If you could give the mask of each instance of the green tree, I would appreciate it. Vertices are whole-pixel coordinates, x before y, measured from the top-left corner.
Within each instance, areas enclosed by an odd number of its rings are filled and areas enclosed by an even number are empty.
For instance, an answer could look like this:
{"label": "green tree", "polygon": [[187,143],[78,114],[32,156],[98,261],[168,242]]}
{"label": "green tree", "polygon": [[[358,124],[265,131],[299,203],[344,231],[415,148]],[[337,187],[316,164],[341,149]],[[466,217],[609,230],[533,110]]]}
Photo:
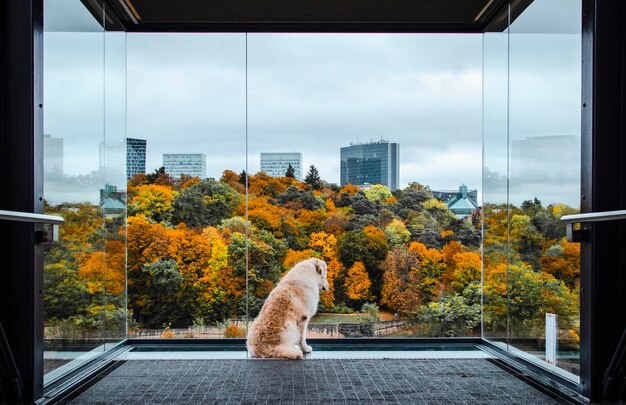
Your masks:
{"label": "green tree", "polygon": [[243,200],[243,196],[235,190],[225,184],[212,179],[206,179],[183,190],[174,200],[174,210],[171,221],[175,224],[183,223],[192,228],[202,228],[208,226],[216,226],[220,224],[222,220],[232,217],[237,207]]}
{"label": "green tree", "polygon": [[49,320],[54,318],[59,320],[69,318],[82,313],[89,303],[89,295],[86,285],[80,281],[76,271],[66,267],[64,261],[60,263],[46,264],[44,270],[44,319]]}
{"label": "green tree", "polygon": [[307,174],[304,181],[311,189],[316,190],[320,190],[321,188],[321,181],[318,170],[317,169],[314,165],[311,165]]}
{"label": "green tree", "polygon": [[239,176],[239,183],[245,186],[246,186],[248,178],[248,176],[245,170],[242,170],[242,171]]}
{"label": "green tree", "polygon": [[140,300],[142,304],[139,309],[138,313],[138,317],[141,323],[149,327],[157,328],[166,322],[177,323],[181,315],[178,299],[183,277],[178,270],[178,266],[174,260],[159,260],[155,262],[143,265],[142,272],[145,278],[145,283]]}
{"label": "green tree", "polygon": [[427,305],[421,307],[419,321],[423,324],[427,324],[431,335],[442,337],[468,336],[480,322],[481,308],[479,303],[468,303],[465,297],[455,293],[453,296],[444,296],[439,302],[431,302]]}
{"label": "green tree", "polygon": [[290,178],[295,178],[295,170],[291,164],[289,164],[285,174],[285,177]]}

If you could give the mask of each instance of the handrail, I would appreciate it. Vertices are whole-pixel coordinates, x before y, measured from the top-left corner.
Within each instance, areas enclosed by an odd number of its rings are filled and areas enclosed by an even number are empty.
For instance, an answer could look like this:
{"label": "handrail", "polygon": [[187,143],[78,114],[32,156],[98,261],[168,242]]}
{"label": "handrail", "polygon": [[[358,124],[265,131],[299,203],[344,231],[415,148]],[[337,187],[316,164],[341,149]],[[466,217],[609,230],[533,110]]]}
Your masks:
{"label": "handrail", "polygon": [[576,223],[591,223],[605,221],[621,220],[626,219],[626,210],[617,210],[615,211],[607,211],[601,212],[566,215],[562,216],[561,219],[566,225],[566,237],[569,242],[582,242],[587,240],[587,235],[589,231],[584,229],[578,230],[573,230],[573,225]]}
{"label": "handrail", "polygon": [[577,214],[569,215],[565,215],[561,217],[561,221],[568,223],[574,223],[593,222],[606,221],[626,219],[626,210],[618,210],[614,211],[610,211],[590,213]]}
{"label": "handrail", "polygon": [[58,225],[61,225],[64,221],[63,217],[57,216],[22,212],[14,211],[0,210],[0,220],[5,220],[22,222],[39,223]]}

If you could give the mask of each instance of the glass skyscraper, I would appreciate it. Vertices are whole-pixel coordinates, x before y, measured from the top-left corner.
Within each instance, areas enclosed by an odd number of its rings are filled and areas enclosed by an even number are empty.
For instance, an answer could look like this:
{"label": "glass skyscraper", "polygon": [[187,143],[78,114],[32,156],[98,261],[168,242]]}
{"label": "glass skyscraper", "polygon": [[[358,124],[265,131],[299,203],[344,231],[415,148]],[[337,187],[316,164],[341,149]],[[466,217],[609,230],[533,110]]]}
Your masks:
{"label": "glass skyscraper", "polygon": [[383,140],[366,143],[352,144],[350,146],[341,148],[341,156],[340,179],[341,186],[348,184],[352,184],[358,186],[363,186],[379,184],[387,186],[391,190],[395,190],[399,188],[399,144]]}
{"label": "glass skyscraper", "polygon": [[126,168],[127,174],[127,180],[128,180],[137,174],[145,174],[146,170],[146,140],[131,138],[126,138],[127,158],[127,164]]}

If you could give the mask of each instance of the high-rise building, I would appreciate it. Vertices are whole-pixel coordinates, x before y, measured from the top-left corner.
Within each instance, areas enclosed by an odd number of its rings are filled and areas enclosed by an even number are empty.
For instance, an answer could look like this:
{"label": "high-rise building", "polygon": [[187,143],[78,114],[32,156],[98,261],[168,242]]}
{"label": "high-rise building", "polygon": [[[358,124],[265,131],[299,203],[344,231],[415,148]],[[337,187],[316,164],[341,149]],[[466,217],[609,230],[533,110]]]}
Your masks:
{"label": "high-rise building", "polygon": [[387,186],[390,190],[395,190],[399,188],[399,144],[384,140],[365,143],[350,144],[348,147],[342,147],[340,153],[341,157],[340,176],[340,181],[341,185],[351,184],[362,187],[369,185],[379,184]]}
{"label": "high-rise building", "polygon": [[294,172],[294,177],[298,180],[302,180],[302,153],[296,152],[288,152],[282,153],[260,153],[260,161],[261,171],[273,177],[284,177],[289,165],[293,166]]}
{"label": "high-rise building", "polygon": [[44,172],[47,179],[57,178],[63,176],[63,138],[54,138],[48,134],[44,134]]}
{"label": "high-rise building", "polygon": [[126,159],[126,176],[128,180],[137,174],[145,174],[146,170],[146,149],[147,143],[144,139],[126,138],[126,148],[127,152]]}
{"label": "high-rise building", "polygon": [[163,166],[168,174],[174,177],[180,177],[183,173],[194,177],[206,178],[206,155],[199,153],[173,153],[171,154],[163,154]]}

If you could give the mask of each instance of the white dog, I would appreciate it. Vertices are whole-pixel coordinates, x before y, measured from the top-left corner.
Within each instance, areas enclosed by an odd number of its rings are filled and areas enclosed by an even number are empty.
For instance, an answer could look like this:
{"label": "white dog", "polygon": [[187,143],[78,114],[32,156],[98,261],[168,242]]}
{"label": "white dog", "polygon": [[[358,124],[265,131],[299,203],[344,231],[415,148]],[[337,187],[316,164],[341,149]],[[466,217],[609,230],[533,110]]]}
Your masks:
{"label": "white dog", "polygon": [[284,276],[267,298],[259,314],[250,326],[247,338],[247,346],[251,357],[302,359],[304,353],[309,353],[313,350],[306,342],[306,334],[309,321],[316,312],[321,292],[329,289],[329,285],[326,279],[327,273],[327,267],[325,261],[313,258],[298,263]]}

